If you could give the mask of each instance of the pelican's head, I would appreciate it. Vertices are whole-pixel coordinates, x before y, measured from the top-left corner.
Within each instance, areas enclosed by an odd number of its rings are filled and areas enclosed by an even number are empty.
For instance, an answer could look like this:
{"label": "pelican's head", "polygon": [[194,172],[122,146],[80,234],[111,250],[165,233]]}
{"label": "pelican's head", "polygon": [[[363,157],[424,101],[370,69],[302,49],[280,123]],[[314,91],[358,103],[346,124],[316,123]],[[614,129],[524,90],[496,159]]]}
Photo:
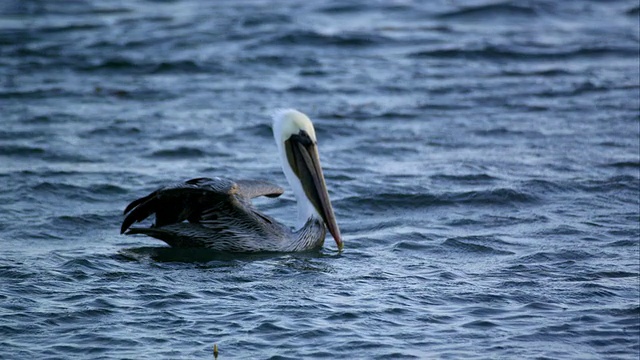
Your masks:
{"label": "pelican's head", "polygon": [[305,114],[293,109],[286,109],[275,112],[273,116],[274,121],[273,128],[274,136],[281,156],[283,170],[292,187],[298,201],[299,219],[302,223],[314,216],[324,222],[340,250],[343,245],[342,240],[329,197],[320,163],[315,132],[312,122]]}

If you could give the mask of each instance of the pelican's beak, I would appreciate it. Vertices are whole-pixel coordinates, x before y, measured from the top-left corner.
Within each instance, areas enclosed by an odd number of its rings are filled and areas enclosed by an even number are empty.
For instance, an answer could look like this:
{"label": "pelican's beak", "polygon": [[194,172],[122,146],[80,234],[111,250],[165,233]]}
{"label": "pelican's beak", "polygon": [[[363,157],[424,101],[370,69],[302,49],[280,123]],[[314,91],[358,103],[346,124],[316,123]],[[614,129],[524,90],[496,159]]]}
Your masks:
{"label": "pelican's beak", "polygon": [[333,237],[340,251],[343,247],[343,243],[327,190],[319,158],[316,142],[310,137],[306,131],[302,130],[297,134],[292,135],[285,143],[288,161],[294,173],[299,177],[304,191],[316,210],[321,216],[329,231]]}

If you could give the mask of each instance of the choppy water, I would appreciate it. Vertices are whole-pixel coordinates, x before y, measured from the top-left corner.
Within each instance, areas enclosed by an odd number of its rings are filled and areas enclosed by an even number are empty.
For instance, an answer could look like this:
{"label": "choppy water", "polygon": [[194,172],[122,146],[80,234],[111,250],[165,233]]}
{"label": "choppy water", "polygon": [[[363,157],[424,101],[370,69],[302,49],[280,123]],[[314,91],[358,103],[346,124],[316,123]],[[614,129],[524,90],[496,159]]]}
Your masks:
{"label": "choppy water", "polygon": [[[549,358],[637,359],[640,351],[639,214],[639,9],[637,1],[388,1],[374,2],[240,1],[2,1],[0,9],[0,358],[212,358],[213,343],[220,345],[220,358]],[[119,236],[122,209],[130,201],[168,182],[200,176],[263,178],[284,185],[266,112],[281,106],[297,107],[315,120],[327,180],[345,240],[345,251],[339,255],[330,239],[320,252],[261,256],[235,256],[171,249],[154,239]],[[282,199],[258,201],[268,213],[293,225],[293,198],[289,192]]]}

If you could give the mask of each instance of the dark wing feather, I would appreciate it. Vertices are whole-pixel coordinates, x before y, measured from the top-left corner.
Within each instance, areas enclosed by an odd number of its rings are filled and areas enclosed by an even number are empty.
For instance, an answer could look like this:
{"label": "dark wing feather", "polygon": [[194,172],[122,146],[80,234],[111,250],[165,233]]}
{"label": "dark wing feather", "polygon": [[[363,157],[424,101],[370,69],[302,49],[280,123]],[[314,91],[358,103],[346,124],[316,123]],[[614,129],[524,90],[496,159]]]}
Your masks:
{"label": "dark wing feather", "polygon": [[185,182],[162,188],[145,197],[135,200],[124,209],[126,215],[121,228],[121,233],[125,232],[133,223],[142,221],[151,215],[155,213],[156,219],[155,227],[159,227],[182,222],[182,221],[197,222],[203,221],[210,224],[220,217],[232,218],[238,221],[249,220],[246,218],[257,215],[264,217],[252,209],[250,198],[263,195],[273,197],[278,196],[284,191],[277,186],[263,181],[244,180],[236,182],[226,179],[217,178],[213,179],[205,178],[196,178]]}

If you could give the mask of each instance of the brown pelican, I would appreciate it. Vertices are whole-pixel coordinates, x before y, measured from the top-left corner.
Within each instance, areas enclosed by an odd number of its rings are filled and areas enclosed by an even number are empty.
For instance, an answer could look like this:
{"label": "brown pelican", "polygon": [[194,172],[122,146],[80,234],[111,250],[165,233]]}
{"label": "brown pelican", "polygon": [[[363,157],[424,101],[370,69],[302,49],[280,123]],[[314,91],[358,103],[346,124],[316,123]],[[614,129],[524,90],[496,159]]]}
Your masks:
{"label": "brown pelican", "polygon": [[[120,233],[133,234],[144,234],[164,241],[173,247],[199,247],[231,252],[285,252],[302,251],[317,248],[323,245],[327,227],[339,249],[342,249],[342,240],[329,198],[318,154],[316,136],[312,123],[306,115],[296,110],[288,109],[277,111],[273,117],[273,132],[282,163],[283,171],[296,197],[298,210],[299,229],[295,231],[260,212],[252,206],[251,199],[258,196],[277,197],[283,193],[283,189],[276,185],[263,181],[247,180],[234,181],[222,178],[198,178],[161,188],[146,196],[129,203],[124,212],[125,216]],[[142,221],[155,213],[155,224],[148,228],[130,228],[133,223]]]}

